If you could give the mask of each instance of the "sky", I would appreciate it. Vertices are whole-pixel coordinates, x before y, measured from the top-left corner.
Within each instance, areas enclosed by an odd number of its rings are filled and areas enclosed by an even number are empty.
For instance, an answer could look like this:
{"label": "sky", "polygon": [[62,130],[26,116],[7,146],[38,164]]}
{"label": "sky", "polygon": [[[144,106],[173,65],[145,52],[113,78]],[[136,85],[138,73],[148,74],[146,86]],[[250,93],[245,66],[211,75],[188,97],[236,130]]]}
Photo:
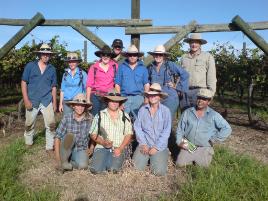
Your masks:
{"label": "sky", "polygon": [[[252,1],[240,0],[204,0],[200,1],[196,0],[189,1],[173,0],[140,0],[140,19],[151,19],[154,26],[179,26],[186,25],[194,19],[199,24],[213,24],[230,23],[233,18],[238,14],[245,22],[253,22],[268,21],[268,0],[256,0]],[[38,12],[42,13],[45,19],[131,19],[131,0],[77,0],[73,1],[69,0],[0,0],[0,18],[25,19],[30,19]],[[52,27],[45,26],[41,27],[37,27],[28,34],[16,47],[17,49],[27,42],[31,42],[33,39],[38,43],[42,41],[47,43],[54,35],[59,35],[59,41],[67,43],[67,50],[72,51],[78,50],[82,51],[85,38],[70,27]],[[252,48],[257,47],[241,31],[234,32],[224,32],[202,33],[202,37],[209,42],[201,48],[206,51],[210,50],[215,42],[224,43],[228,42],[233,45],[238,49],[241,49],[243,42],[247,42],[247,47]],[[89,27],[87,28],[99,37],[110,46],[114,38],[120,38],[123,40],[125,51],[130,44],[131,35],[125,35],[125,27]],[[176,34],[147,34],[141,35],[140,50],[146,53],[153,50],[156,45],[163,44]],[[22,28],[18,26],[6,26],[0,25],[0,48],[17,32]],[[98,49],[88,40],[88,62],[98,59],[93,53]],[[256,31],[262,37],[268,42],[268,30]],[[188,50],[188,45],[184,44],[183,49]]]}

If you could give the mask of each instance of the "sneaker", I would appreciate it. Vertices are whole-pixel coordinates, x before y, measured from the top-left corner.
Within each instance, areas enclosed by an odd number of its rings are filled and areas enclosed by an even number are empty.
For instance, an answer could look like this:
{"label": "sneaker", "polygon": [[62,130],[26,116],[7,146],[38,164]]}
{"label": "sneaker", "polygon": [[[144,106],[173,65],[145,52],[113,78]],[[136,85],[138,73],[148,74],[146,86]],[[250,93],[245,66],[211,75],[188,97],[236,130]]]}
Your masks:
{"label": "sneaker", "polygon": [[62,165],[61,165],[63,170],[72,170],[73,168],[72,164],[67,162],[63,162]]}

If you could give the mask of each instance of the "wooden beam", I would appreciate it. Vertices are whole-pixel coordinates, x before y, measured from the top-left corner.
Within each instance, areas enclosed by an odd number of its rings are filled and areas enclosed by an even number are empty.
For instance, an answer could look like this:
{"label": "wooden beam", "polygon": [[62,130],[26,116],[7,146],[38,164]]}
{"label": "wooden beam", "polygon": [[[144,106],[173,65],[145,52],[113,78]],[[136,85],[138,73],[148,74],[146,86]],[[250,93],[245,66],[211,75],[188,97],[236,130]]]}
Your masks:
{"label": "wooden beam", "polygon": [[239,15],[237,15],[232,19],[232,23],[234,23],[244,34],[248,36],[251,41],[258,47],[267,55],[268,55],[268,45],[266,41],[252,29],[251,28]]}
{"label": "wooden beam", "polygon": [[[153,27],[126,27],[125,29],[125,33],[126,35],[135,34],[170,34],[179,32],[180,30],[184,28],[184,26],[155,26]],[[196,27],[196,29],[194,32],[200,33],[205,32],[224,32],[237,31],[241,31],[232,23],[228,24],[207,24],[199,25],[199,23]],[[264,21],[262,22],[258,22],[248,23],[251,28],[255,30],[264,30],[268,29],[268,21]]]}
{"label": "wooden beam", "polygon": [[13,48],[30,32],[39,24],[43,22],[45,20],[42,14],[38,12],[30,21],[26,24],[3,46],[0,50],[0,59],[1,59]]}
{"label": "wooden beam", "polygon": [[[140,17],[140,0],[131,0],[131,19],[139,19]],[[132,34],[131,37],[131,44],[134,44],[139,50],[140,48],[140,35],[138,34]]]}
{"label": "wooden beam", "polygon": [[[49,20],[45,20],[45,22],[41,25],[39,26],[69,26],[74,23],[79,23],[85,26],[91,26],[112,27],[117,27],[138,26],[152,26],[152,20],[148,19],[130,19],[132,20],[124,19],[110,19],[112,20],[106,19],[102,20],[82,19],[67,19],[61,20],[55,19],[51,19]],[[16,19],[0,18],[0,25],[19,26],[23,26],[27,24],[30,20],[28,19]]]}
{"label": "wooden beam", "polygon": [[75,24],[71,24],[71,27],[82,35],[89,40],[97,47],[100,49],[105,45],[108,45],[97,36],[89,30],[83,25],[79,23],[73,23]]}
{"label": "wooden beam", "polygon": [[[174,36],[164,44],[166,51],[167,51],[173,47],[173,46],[184,38],[190,33],[194,31],[196,27],[196,21],[192,21],[186,26],[182,29]],[[144,63],[146,66],[150,64],[153,60],[153,57],[150,55],[148,55],[148,56],[144,58]]]}

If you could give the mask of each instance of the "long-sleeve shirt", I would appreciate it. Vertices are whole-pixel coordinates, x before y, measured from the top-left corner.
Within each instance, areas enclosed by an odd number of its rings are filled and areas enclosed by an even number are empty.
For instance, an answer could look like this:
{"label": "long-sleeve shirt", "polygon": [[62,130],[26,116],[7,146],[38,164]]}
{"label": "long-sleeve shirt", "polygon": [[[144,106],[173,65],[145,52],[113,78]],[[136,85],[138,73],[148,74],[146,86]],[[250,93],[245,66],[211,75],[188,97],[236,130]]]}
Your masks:
{"label": "long-sleeve shirt", "polygon": [[158,109],[154,115],[155,116],[151,116],[150,109],[150,105],[148,104],[141,107],[138,113],[138,116],[134,123],[134,128],[139,145],[146,145],[150,147],[150,148],[155,147],[158,151],[162,151],[167,148],[168,144],[168,139],[170,135],[171,129],[171,123],[172,123],[170,110],[167,107],[160,103]]}
{"label": "long-sleeve shirt", "polygon": [[190,74],[189,82],[189,86],[191,87],[195,87],[210,88],[215,94],[216,90],[216,81],[217,83],[216,74],[216,70],[214,57],[209,53],[205,52],[200,52],[199,54],[194,56],[194,57],[189,53],[183,55],[181,60],[181,64],[184,69]]}
{"label": "long-sleeve shirt", "polygon": [[178,124],[176,135],[176,140],[177,144],[181,143],[183,136],[191,142],[198,146],[209,147],[211,146],[209,140],[213,142],[218,141],[222,142],[231,134],[232,130],[230,126],[226,120],[218,113],[211,108],[207,106],[204,116],[200,118],[197,117],[195,107],[191,107],[183,112],[183,113]]}

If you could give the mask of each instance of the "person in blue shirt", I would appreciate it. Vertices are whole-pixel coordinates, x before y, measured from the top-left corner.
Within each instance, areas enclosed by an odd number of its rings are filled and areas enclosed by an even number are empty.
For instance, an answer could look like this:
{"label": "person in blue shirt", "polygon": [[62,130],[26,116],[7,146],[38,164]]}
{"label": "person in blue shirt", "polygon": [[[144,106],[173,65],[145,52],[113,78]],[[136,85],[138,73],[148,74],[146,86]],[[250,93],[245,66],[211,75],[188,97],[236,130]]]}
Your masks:
{"label": "person in blue shirt", "polygon": [[169,95],[162,103],[170,109],[173,119],[177,111],[179,104],[179,97],[183,97],[181,96],[188,91],[189,86],[188,81],[189,83],[189,73],[181,67],[173,62],[169,61],[167,57],[171,54],[166,51],[164,45],[159,45],[155,47],[154,51],[147,53],[153,56],[154,60],[148,67],[148,73],[150,85],[152,83],[159,83],[164,91]]}
{"label": "person in blue shirt", "polygon": [[121,54],[126,57],[125,61],[119,66],[118,71],[116,75],[115,82],[115,88],[118,93],[121,93],[122,96],[127,97],[127,101],[125,102],[124,107],[125,112],[129,113],[131,116],[135,118],[141,105],[143,104],[144,100],[143,93],[148,91],[149,87],[148,72],[146,68],[141,60],[139,60],[139,57],[143,57],[144,53],[138,51],[135,45],[131,45],[126,51]]}
{"label": "person in blue shirt", "polygon": [[87,74],[85,71],[78,67],[79,62],[81,62],[81,60],[76,52],[69,52],[67,53],[67,57],[65,60],[68,64],[68,68],[66,68],[62,78],[60,96],[59,111],[64,113],[63,114],[65,115],[73,112],[72,108],[66,104],[66,102],[72,100],[77,94],[82,93],[86,93],[86,88]]}
{"label": "person in blue shirt", "polygon": [[[197,102],[195,107],[191,107],[184,111],[182,115],[178,124],[176,136],[176,143],[180,148],[180,152],[177,158],[176,164],[179,166],[184,166],[192,164],[196,164],[200,166],[207,167],[210,165],[214,152],[213,147],[213,143],[218,142],[222,142],[231,134],[232,130],[230,126],[226,120],[218,113],[209,107],[213,94],[212,90],[201,88],[197,94]],[[189,149],[189,143],[193,144],[197,148],[193,153]]]}
{"label": "person in blue shirt", "polygon": [[55,130],[55,121],[54,112],[57,110],[56,93],[57,80],[55,67],[49,63],[50,56],[55,53],[51,51],[51,47],[47,44],[42,44],[39,51],[35,51],[38,55],[39,59],[35,61],[30,62],[25,66],[21,80],[21,89],[26,110],[25,133],[24,131],[25,143],[26,145],[31,146],[33,143],[33,137],[35,133],[35,125],[37,116],[40,111],[43,115],[46,131],[46,150],[49,155],[54,155],[53,151]]}
{"label": "person in blue shirt", "polygon": [[137,169],[143,171],[147,165],[150,159],[150,167],[153,174],[161,176],[166,174],[167,170],[169,152],[168,147],[168,139],[170,135],[172,122],[170,110],[167,107],[160,103],[161,98],[166,98],[168,95],[162,91],[161,86],[157,83],[153,83],[150,88],[148,92],[145,92],[145,95],[148,99],[149,103],[141,107],[138,113],[138,116],[134,123],[134,129],[136,134],[136,138],[138,142],[138,146],[135,151],[133,156],[134,166]]}

